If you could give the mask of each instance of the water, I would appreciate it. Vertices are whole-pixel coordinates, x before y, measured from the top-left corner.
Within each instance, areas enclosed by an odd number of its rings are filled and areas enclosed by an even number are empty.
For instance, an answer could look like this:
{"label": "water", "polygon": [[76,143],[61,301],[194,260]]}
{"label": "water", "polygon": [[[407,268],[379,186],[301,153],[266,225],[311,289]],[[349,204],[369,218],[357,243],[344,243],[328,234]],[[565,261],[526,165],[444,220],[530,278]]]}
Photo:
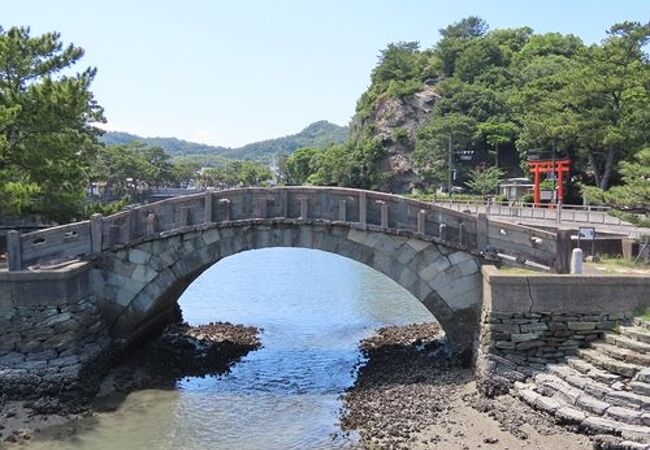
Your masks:
{"label": "water", "polygon": [[337,425],[341,404],[337,397],[354,382],[354,366],[360,359],[357,342],[384,325],[430,321],[434,318],[414,297],[386,277],[356,262],[334,255],[312,250],[280,248],[247,252],[227,258],[204,272],[187,290],[179,300],[186,320],[193,325],[216,321],[250,324],[262,328],[262,349],[250,353],[225,376],[185,379],[172,391],[147,390],[131,394],[116,412],[99,414],[73,437],[62,440],[43,440],[30,444],[35,448],[117,449],[146,448],[177,449],[330,449],[351,447],[355,436],[344,437]]}

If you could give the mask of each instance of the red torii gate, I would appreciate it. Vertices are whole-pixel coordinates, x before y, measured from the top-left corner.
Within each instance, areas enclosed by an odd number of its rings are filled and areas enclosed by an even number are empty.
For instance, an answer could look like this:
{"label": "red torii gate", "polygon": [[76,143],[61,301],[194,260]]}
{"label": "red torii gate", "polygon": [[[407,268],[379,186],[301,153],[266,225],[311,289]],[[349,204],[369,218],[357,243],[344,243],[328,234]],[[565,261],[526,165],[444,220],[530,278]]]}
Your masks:
{"label": "red torii gate", "polygon": [[570,169],[570,159],[568,158],[553,161],[551,160],[545,160],[529,161],[530,171],[534,177],[534,205],[538,207],[541,202],[541,191],[540,193],[541,174],[557,173],[556,179],[558,188],[557,199],[558,203],[563,203],[564,197],[564,189],[563,182]]}

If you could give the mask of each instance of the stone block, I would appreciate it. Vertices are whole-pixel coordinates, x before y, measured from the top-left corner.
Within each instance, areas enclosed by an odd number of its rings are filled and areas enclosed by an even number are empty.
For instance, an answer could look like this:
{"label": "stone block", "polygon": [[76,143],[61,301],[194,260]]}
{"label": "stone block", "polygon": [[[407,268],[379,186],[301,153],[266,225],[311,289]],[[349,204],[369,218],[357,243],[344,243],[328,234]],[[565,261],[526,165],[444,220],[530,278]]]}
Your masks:
{"label": "stone block", "polygon": [[146,264],[149,260],[151,258],[151,254],[142,250],[138,248],[134,248],[129,251],[128,257],[128,261],[133,264]]}
{"label": "stone block", "polygon": [[413,238],[409,238],[406,243],[406,244],[412,248],[417,252],[420,252],[430,247],[434,246],[429,242],[418,239]]}
{"label": "stone block", "polygon": [[522,333],[547,331],[549,329],[546,323],[544,322],[538,322],[540,323],[535,323],[525,324],[519,325]]}
{"label": "stone block", "polygon": [[595,322],[585,321],[568,321],[567,324],[569,330],[578,331],[590,331],[595,330],[597,325],[599,325]]}
{"label": "stone block", "polygon": [[159,274],[155,270],[146,265],[137,265],[131,275],[131,279],[145,284],[149,282],[155,278]]}
{"label": "stone block", "polygon": [[539,337],[537,333],[515,333],[511,335],[511,341],[517,343],[531,341],[535,340]]}

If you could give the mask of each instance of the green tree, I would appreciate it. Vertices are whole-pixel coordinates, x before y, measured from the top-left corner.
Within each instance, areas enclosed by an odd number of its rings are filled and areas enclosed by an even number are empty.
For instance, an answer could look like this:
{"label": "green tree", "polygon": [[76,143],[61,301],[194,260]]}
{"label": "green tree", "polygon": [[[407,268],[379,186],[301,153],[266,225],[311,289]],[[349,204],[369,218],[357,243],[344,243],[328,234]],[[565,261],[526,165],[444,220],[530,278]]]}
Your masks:
{"label": "green tree", "polygon": [[27,27],[14,27],[7,30],[0,28],[0,196],[3,209],[18,214],[29,212],[37,213],[55,221],[65,221],[81,213],[87,182],[88,168],[98,146],[97,137],[101,132],[92,124],[104,121],[102,108],[97,104],[89,88],[97,70],[88,68],[74,75],[63,74],[83,57],[83,50],[73,45],[63,46],[59,33],[49,33],[33,37]]}
{"label": "green tree", "polygon": [[316,154],[322,151],[321,149],[313,148],[300,148],[290,155],[282,159],[280,165],[280,175],[283,181],[288,185],[302,185],[306,183],[308,178],[316,171],[313,160]]}
{"label": "green tree", "polygon": [[469,42],[484,35],[488,29],[487,23],[481,18],[475,16],[471,16],[438,31],[442,37],[436,46],[435,50],[435,54],[439,57],[442,70],[445,75],[450,76],[454,75],[457,58],[461,55]]}
{"label": "green tree", "polygon": [[494,192],[497,188],[499,180],[505,174],[502,170],[493,166],[480,165],[471,170],[469,174],[469,180],[465,183],[474,193],[481,194],[484,198],[490,193]]}
{"label": "green tree", "polygon": [[636,154],[633,161],[624,161],[620,163],[620,168],[623,184],[612,188],[607,191],[594,186],[583,186],[583,193],[590,201],[607,205],[616,210],[616,214],[622,218],[638,226],[650,227],[650,147],[643,149]]}
{"label": "green tree", "polygon": [[430,122],[419,130],[416,142],[415,157],[421,173],[427,183],[436,186],[442,186],[446,184],[449,171],[449,140],[451,136],[452,156],[456,151],[465,150],[472,148],[476,133],[476,121],[469,116],[458,113],[450,113],[445,115],[435,115]]}

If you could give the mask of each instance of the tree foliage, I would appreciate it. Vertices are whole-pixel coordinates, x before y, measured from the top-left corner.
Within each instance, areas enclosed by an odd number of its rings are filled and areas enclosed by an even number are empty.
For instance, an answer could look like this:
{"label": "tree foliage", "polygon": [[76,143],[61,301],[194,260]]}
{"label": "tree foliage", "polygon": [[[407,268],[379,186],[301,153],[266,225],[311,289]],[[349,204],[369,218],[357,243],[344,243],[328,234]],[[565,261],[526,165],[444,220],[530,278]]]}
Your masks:
{"label": "tree foliage", "polygon": [[480,165],[470,171],[469,176],[469,180],[465,183],[474,193],[479,194],[485,197],[496,190],[500,179],[505,174],[502,170],[493,166]]}
{"label": "tree foliage", "polygon": [[92,124],[104,121],[102,109],[96,102],[89,88],[97,71],[91,67],[73,75],[69,72],[83,56],[83,50],[71,44],[64,46],[58,33],[48,33],[38,36],[31,36],[30,29],[25,27],[15,27],[5,30],[0,27],[0,207],[5,213],[14,214],[35,213],[56,221],[64,221],[80,213],[85,194],[88,167],[98,147],[97,136],[101,133]]}
{"label": "tree foliage", "polygon": [[620,168],[623,183],[607,191],[593,186],[583,186],[584,192],[588,199],[594,202],[607,205],[616,210],[617,215],[630,222],[639,226],[650,227],[650,147],[643,149],[637,153],[632,161],[621,161]]}

